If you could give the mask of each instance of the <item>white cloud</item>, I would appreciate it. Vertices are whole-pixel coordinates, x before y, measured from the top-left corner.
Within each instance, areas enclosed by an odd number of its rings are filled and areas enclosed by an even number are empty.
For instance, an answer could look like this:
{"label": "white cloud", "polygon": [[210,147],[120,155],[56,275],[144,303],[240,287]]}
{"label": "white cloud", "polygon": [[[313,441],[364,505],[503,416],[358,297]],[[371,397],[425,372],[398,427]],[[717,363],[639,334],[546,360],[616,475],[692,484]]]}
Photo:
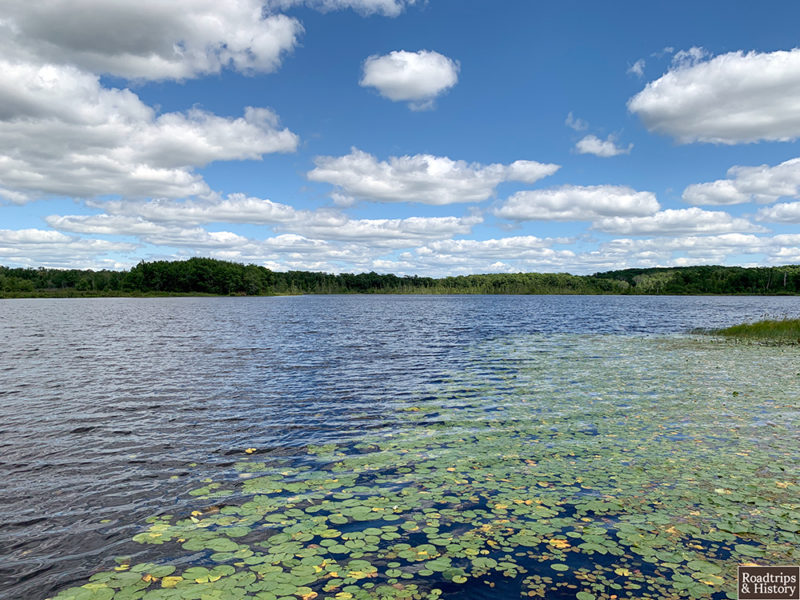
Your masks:
{"label": "white cloud", "polygon": [[[420,247],[416,251],[402,253],[399,257],[382,261],[382,270],[399,273],[417,273],[438,276],[444,274],[502,272],[554,271],[586,274],[601,271],[633,267],[680,266],[707,264],[725,264],[730,260],[740,265],[742,255],[753,256],[755,263],[785,264],[800,254],[800,235],[759,236],[740,233],[727,233],[715,235],[697,235],[643,239],[618,238],[602,244],[595,248],[581,250],[581,244],[577,240],[545,239],[529,236],[492,240],[445,240]],[[570,244],[562,250],[552,246]]]}
{"label": "white cloud", "polygon": [[261,0],[138,0],[134,2],[113,2],[106,0],[51,0],[47,2],[29,2],[25,0],[3,0],[0,15],[0,55],[57,64],[72,64],[97,73],[105,73],[132,79],[182,79],[220,72],[224,67],[243,72],[272,72],[278,68],[284,55],[294,48],[303,29],[296,19],[277,14],[265,15]]}
{"label": "white cloud", "polygon": [[[770,237],[735,233],[673,237],[662,236],[645,239],[620,238],[598,245],[586,238],[542,238],[528,235],[486,240],[446,238],[455,229],[466,232],[469,224],[446,219],[350,220],[344,217],[338,222],[332,217],[328,225],[332,232],[337,226],[345,232],[337,239],[327,236],[328,231],[271,235],[262,239],[254,239],[229,231],[209,231],[200,227],[185,228],[175,224],[147,222],[140,218],[108,215],[48,217],[54,227],[72,227],[75,232],[109,235],[135,235],[141,243],[155,245],[158,257],[176,259],[194,255],[208,256],[238,262],[262,264],[276,270],[299,269],[332,272],[360,272],[372,270],[387,272],[438,276],[490,272],[558,272],[585,273],[619,268],[700,264],[725,264],[730,259],[740,265],[742,255],[752,256],[755,264],[792,262],[800,246],[800,234],[783,234]],[[118,259],[104,258],[111,253],[130,253],[137,247],[133,244],[84,239],[54,231],[38,230],[0,230],[0,262],[28,265],[47,265],[84,268],[124,266]],[[169,255],[167,248],[177,248],[176,254]]]}
{"label": "white cloud", "polygon": [[365,243],[378,247],[406,248],[418,243],[470,233],[474,226],[482,222],[483,218],[477,215],[462,217],[412,217],[401,219],[351,219],[340,213],[332,213],[327,220],[321,214],[307,223],[288,226],[292,229],[311,236],[328,240],[338,240]]}
{"label": "white cloud", "polygon": [[359,84],[363,87],[375,87],[382,96],[394,101],[408,101],[411,108],[415,110],[423,110],[432,108],[434,99],[455,85],[458,80],[459,64],[451,59],[434,51],[421,50],[417,52],[395,51],[383,56],[371,56],[363,63],[363,74]]}
{"label": "white cloud", "polygon": [[800,223],[800,202],[790,202],[788,203],[778,203],[773,206],[760,209],[755,217],[758,221],[782,223]]}
{"label": "white cloud", "polygon": [[686,186],[682,196],[684,201],[697,205],[708,204],[715,205],[738,204],[752,201],[762,203],[774,202],[783,197],[800,197],[800,158],[793,158],[773,167],[767,165],[753,166],[734,166],[727,171],[728,179]]}
{"label": "white cloud", "polygon": [[52,230],[29,229],[13,230],[0,230],[0,260],[6,263],[35,266],[51,266],[82,267],[100,255],[119,252],[132,252],[138,247],[134,244],[93,239],[86,239],[75,236],[68,236]]}
{"label": "white cloud", "polygon": [[642,77],[644,74],[644,69],[647,62],[643,59],[638,59],[635,63],[628,68],[627,73],[636,75],[638,77]]}
{"label": "white cloud", "polygon": [[666,46],[660,51],[652,53],[651,54],[652,57],[661,58],[667,54],[671,54],[675,51],[673,46]]}
{"label": "white cloud", "polygon": [[207,193],[208,186],[192,169],[217,160],[259,159],[263,153],[294,151],[298,142],[297,136],[287,129],[281,129],[276,114],[265,108],[246,108],[244,116],[237,118],[220,117],[196,108],[185,113],[166,113],[159,116],[130,90],[103,88],[96,76],[69,66],[40,65],[0,60],[0,186],[12,201],[21,201],[32,196],[46,194],[86,197],[115,194],[131,197],[157,196],[176,197]]}
{"label": "white cloud", "polygon": [[565,249],[561,250],[552,248],[553,245],[567,242],[567,240],[549,238],[545,239],[534,236],[518,236],[506,238],[483,240],[443,240],[426,244],[411,252],[400,254],[400,261],[385,261],[382,266],[385,271],[426,274],[434,276],[499,272],[563,271],[566,265],[575,266],[577,257],[573,251]]}
{"label": "white cloud", "polygon": [[[508,259],[512,257],[516,259],[534,258],[538,259],[544,256],[551,258],[554,254],[550,247],[554,244],[565,241],[550,238],[546,239],[533,236],[516,236],[506,238],[483,240],[445,240],[432,242],[416,250],[418,255],[439,255],[464,256],[474,259]],[[575,256],[571,251],[565,251],[570,255]]]}
{"label": "white cloud", "polygon": [[[18,191],[14,191],[6,189],[0,187],[0,200],[4,199],[14,204],[18,204],[19,205],[24,204],[30,201],[31,197],[27,194]],[[0,161],[2,161],[1,157]]]}
{"label": "white cloud", "polygon": [[[157,223],[135,216],[101,214],[99,215],[76,215],[62,216],[54,215],[46,218],[47,223],[56,229],[78,233],[113,235],[130,235],[138,237],[143,243],[176,248],[187,248],[205,255],[215,255],[219,252],[226,251],[231,260],[257,257],[261,259],[267,257],[275,259],[279,253],[313,254],[317,259],[328,254],[332,256],[341,251],[334,245],[324,240],[312,239],[296,234],[283,234],[256,240],[228,231],[209,231],[201,227],[183,227],[170,222],[164,223]],[[57,240],[69,238],[55,231],[49,233]]]}
{"label": "white cloud", "polygon": [[336,186],[338,194],[364,200],[383,202],[416,202],[435,205],[484,201],[492,195],[496,186],[505,181],[517,181],[532,183],[557,171],[558,165],[519,160],[508,165],[498,164],[484,165],[424,154],[410,156],[392,157],[387,161],[379,161],[373,156],[353,147],[350,154],[340,157],[319,157],[315,160],[316,168],[308,173],[308,178],[314,181],[331,183]]}
{"label": "white cloud", "polygon": [[49,230],[32,229],[10,230],[0,230],[0,244],[47,244],[58,243],[62,244],[75,239],[58,232]]}
{"label": "white cloud", "polygon": [[284,234],[260,240],[248,240],[229,244],[227,247],[210,248],[202,254],[217,258],[238,262],[262,264],[276,270],[292,269],[331,272],[354,271],[369,271],[376,251],[368,246],[356,244],[346,244],[310,238],[293,234]]}
{"label": "white cloud", "polygon": [[578,153],[583,154],[592,154],[601,157],[611,157],[623,154],[629,154],[633,147],[633,143],[629,144],[627,148],[621,147],[616,145],[616,140],[613,135],[609,135],[606,140],[602,140],[595,135],[589,134],[577,142],[575,147]]}
{"label": "white cloud", "polygon": [[569,112],[565,121],[565,125],[571,128],[576,131],[583,131],[588,128],[588,124],[585,120],[575,117],[572,112]]}
{"label": "white cloud", "polygon": [[[772,251],[777,245],[773,239],[738,233],[728,233],[719,235],[687,236],[670,238],[640,239],[636,240],[627,238],[616,239],[603,244],[595,250],[579,254],[575,262],[581,272],[639,267],[657,267],[723,264],[732,256],[753,255]],[[741,263],[737,257],[736,262]]]}
{"label": "white cloud", "polygon": [[750,253],[761,252],[769,242],[765,239],[757,236],[739,233],[727,233],[727,234],[703,236],[691,236],[640,240],[622,239],[614,240],[605,245],[606,249],[612,252],[639,253],[645,251],[664,256],[667,261],[674,257],[673,252],[682,252],[691,257],[724,257],[732,253]]}
{"label": "white cloud", "polygon": [[672,64],[673,68],[684,68],[694,66],[710,56],[710,53],[705,49],[701,47],[692,47],[687,50],[680,50],[675,53],[672,59]]}
{"label": "white cloud", "polygon": [[151,244],[162,246],[181,247],[187,247],[204,250],[218,248],[228,248],[246,245],[249,240],[245,237],[232,232],[224,231],[208,231],[202,228],[181,229],[177,228],[163,228],[159,232],[144,236],[143,240]]}
{"label": "white cloud", "polygon": [[507,256],[512,253],[522,252],[550,247],[559,240],[541,238],[534,236],[515,236],[505,238],[482,240],[445,240],[431,243],[426,246],[429,250],[454,254],[471,254],[477,250],[493,258]]}
{"label": "white cloud", "polygon": [[99,215],[52,215],[45,217],[45,222],[56,230],[76,233],[102,235],[142,236],[162,234],[169,230],[165,226],[154,223],[140,217],[101,214]]}
{"label": "white cloud", "polygon": [[351,8],[360,14],[365,15],[379,14],[384,16],[395,17],[402,13],[406,7],[416,4],[418,0],[267,0],[267,7],[278,10],[284,10],[296,5],[305,5],[324,12]]}
{"label": "white cloud", "polygon": [[224,231],[211,232],[199,227],[189,228],[168,224],[156,223],[141,217],[103,214],[97,215],[52,215],[45,218],[46,223],[57,230],[83,234],[126,236],[134,236],[147,243],[175,247],[189,247],[198,249],[227,248],[247,243],[248,239],[235,233]]}
{"label": "white cloud", "polygon": [[90,206],[104,210],[106,214],[88,215],[52,215],[45,218],[46,222],[54,229],[76,233],[138,236],[149,242],[170,245],[184,245],[198,239],[198,245],[207,246],[209,241],[217,244],[220,240],[219,236],[210,238],[204,234],[198,237],[200,229],[187,229],[186,226],[217,222],[234,223],[271,224],[277,229],[317,239],[364,243],[379,247],[411,247],[419,243],[471,233],[473,227],[484,220],[477,212],[461,217],[412,217],[401,219],[353,219],[338,210],[325,209],[316,211],[297,210],[287,205],[241,195],[232,195],[215,201],[188,201],[156,200],[144,202],[117,201],[89,202]]}
{"label": "white cloud", "polygon": [[762,140],[787,141],[800,137],[800,49],[767,53],[735,52],[717,56],[705,61],[701,50],[693,49],[676,55],[677,65],[628,101],[628,110],[639,115],[646,127],[652,131],[672,136],[682,143],[699,141],[726,144],[753,142]]}
{"label": "white cloud", "polygon": [[89,202],[89,206],[101,209],[110,215],[140,218],[153,222],[189,225],[218,222],[233,223],[268,224],[294,221],[305,216],[304,211],[298,211],[291,206],[241,194],[231,194],[224,198],[211,198],[203,200],[188,200],[180,201],[159,199],[142,202],[121,201]]}
{"label": "white cloud", "polygon": [[800,234],[781,234],[773,237],[770,241],[768,252],[768,259],[770,263],[777,265],[783,265],[793,263],[800,263]]}
{"label": "white cloud", "polygon": [[800,263],[800,247],[795,246],[790,248],[782,248],[773,253],[769,258],[771,263],[778,265],[783,265],[795,263]]}
{"label": "white cloud", "polygon": [[501,206],[493,212],[497,216],[518,221],[539,220],[571,221],[592,220],[604,217],[623,216],[645,216],[653,214],[660,208],[654,194],[650,192],[638,192],[629,187],[608,185],[586,186],[567,185],[556,188],[518,192],[513,195]]}
{"label": "white cloud", "polygon": [[752,196],[739,190],[733,181],[729,180],[718,180],[713,182],[689,185],[684,191],[682,195],[682,199],[689,204],[698,205],[728,205],[749,202]]}
{"label": "white cloud", "polygon": [[796,234],[782,234],[776,235],[769,239],[772,244],[777,245],[783,246],[788,245],[793,245],[795,246],[800,245],[800,233]]}
{"label": "white cloud", "polygon": [[670,209],[658,212],[653,215],[637,217],[605,217],[593,222],[592,229],[603,232],[627,235],[649,235],[704,234],[716,234],[732,232],[762,232],[767,230],[741,218],[735,218],[726,212],[718,211],[707,211],[693,207],[686,209]]}

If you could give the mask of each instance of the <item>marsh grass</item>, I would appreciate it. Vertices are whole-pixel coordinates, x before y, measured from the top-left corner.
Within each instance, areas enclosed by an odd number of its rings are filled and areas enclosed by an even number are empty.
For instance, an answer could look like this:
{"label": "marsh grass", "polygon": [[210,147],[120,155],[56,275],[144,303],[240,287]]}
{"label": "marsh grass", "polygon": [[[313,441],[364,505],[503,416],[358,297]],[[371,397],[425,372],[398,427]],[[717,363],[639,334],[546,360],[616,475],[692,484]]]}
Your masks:
{"label": "marsh grass", "polygon": [[722,329],[711,330],[710,333],[738,340],[778,344],[788,344],[795,345],[800,344],[800,319],[791,319],[786,318],[779,320],[764,320],[756,322],[737,325]]}

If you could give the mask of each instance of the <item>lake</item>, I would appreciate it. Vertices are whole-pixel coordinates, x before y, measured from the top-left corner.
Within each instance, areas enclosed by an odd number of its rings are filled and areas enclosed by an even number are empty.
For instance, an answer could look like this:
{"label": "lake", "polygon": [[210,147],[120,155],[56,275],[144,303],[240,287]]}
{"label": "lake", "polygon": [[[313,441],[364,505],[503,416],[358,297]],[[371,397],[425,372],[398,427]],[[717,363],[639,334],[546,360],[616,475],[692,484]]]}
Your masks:
{"label": "lake", "polygon": [[231,598],[501,598],[724,597],[735,587],[735,565],[747,560],[770,564],[799,564],[800,494],[798,489],[800,352],[797,348],[738,344],[690,334],[692,329],[724,326],[765,317],[800,317],[800,297],[510,296],[375,296],[239,298],[41,299],[0,301],[0,507],[0,596],[11,598]]}

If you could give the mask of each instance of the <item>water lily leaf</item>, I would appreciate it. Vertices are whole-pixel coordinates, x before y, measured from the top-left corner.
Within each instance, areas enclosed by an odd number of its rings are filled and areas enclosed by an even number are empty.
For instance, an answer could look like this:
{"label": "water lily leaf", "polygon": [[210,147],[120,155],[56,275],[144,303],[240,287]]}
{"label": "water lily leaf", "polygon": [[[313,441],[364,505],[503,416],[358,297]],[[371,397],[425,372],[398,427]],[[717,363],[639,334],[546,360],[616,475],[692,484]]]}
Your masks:
{"label": "water lily leaf", "polygon": [[161,586],[164,588],[174,588],[176,585],[184,580],[184,578],[180,576],[171,576],[167,577],[164,577],[161,582]]}
{"label": "water lily leaf", "polygon": [[735,547],[736,552],[743,555],[753,557],[759,557],[764,555],[764,551],[762,548],[745,544],[736,544]]}

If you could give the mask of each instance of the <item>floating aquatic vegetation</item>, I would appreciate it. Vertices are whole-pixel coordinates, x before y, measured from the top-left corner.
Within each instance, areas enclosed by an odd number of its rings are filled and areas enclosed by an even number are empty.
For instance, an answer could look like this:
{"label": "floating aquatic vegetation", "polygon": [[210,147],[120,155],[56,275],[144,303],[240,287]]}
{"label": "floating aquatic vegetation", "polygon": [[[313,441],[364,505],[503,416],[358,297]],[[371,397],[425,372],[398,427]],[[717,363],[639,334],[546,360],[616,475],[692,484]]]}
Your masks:
{"label": "floating aquatic vegetation", "polygon": [[474,368],[423,391],[412,403],[398,402],[396,425],[361,437],[309,448],[304,458],[266,461],[248,447],[235,465],[240,480],[210,481],[192,492],[199,506],[192,514],[155,516],[133,540],[158,547],[151,562],[132,565],[121,558],[115,570],[98,573],[82,586],[60,592],[59,600],[280,599],[410,599],[481,595],[488,588],[499,597],[556,597],[583,600],[621,598],[735,598],[736,565],[753,561],[771,565],[800,561],[800,486],[797,481],[800,380],[797,348],[731,347],[696,338],[637,338],[606,336],[528,336],[475,348]]}

